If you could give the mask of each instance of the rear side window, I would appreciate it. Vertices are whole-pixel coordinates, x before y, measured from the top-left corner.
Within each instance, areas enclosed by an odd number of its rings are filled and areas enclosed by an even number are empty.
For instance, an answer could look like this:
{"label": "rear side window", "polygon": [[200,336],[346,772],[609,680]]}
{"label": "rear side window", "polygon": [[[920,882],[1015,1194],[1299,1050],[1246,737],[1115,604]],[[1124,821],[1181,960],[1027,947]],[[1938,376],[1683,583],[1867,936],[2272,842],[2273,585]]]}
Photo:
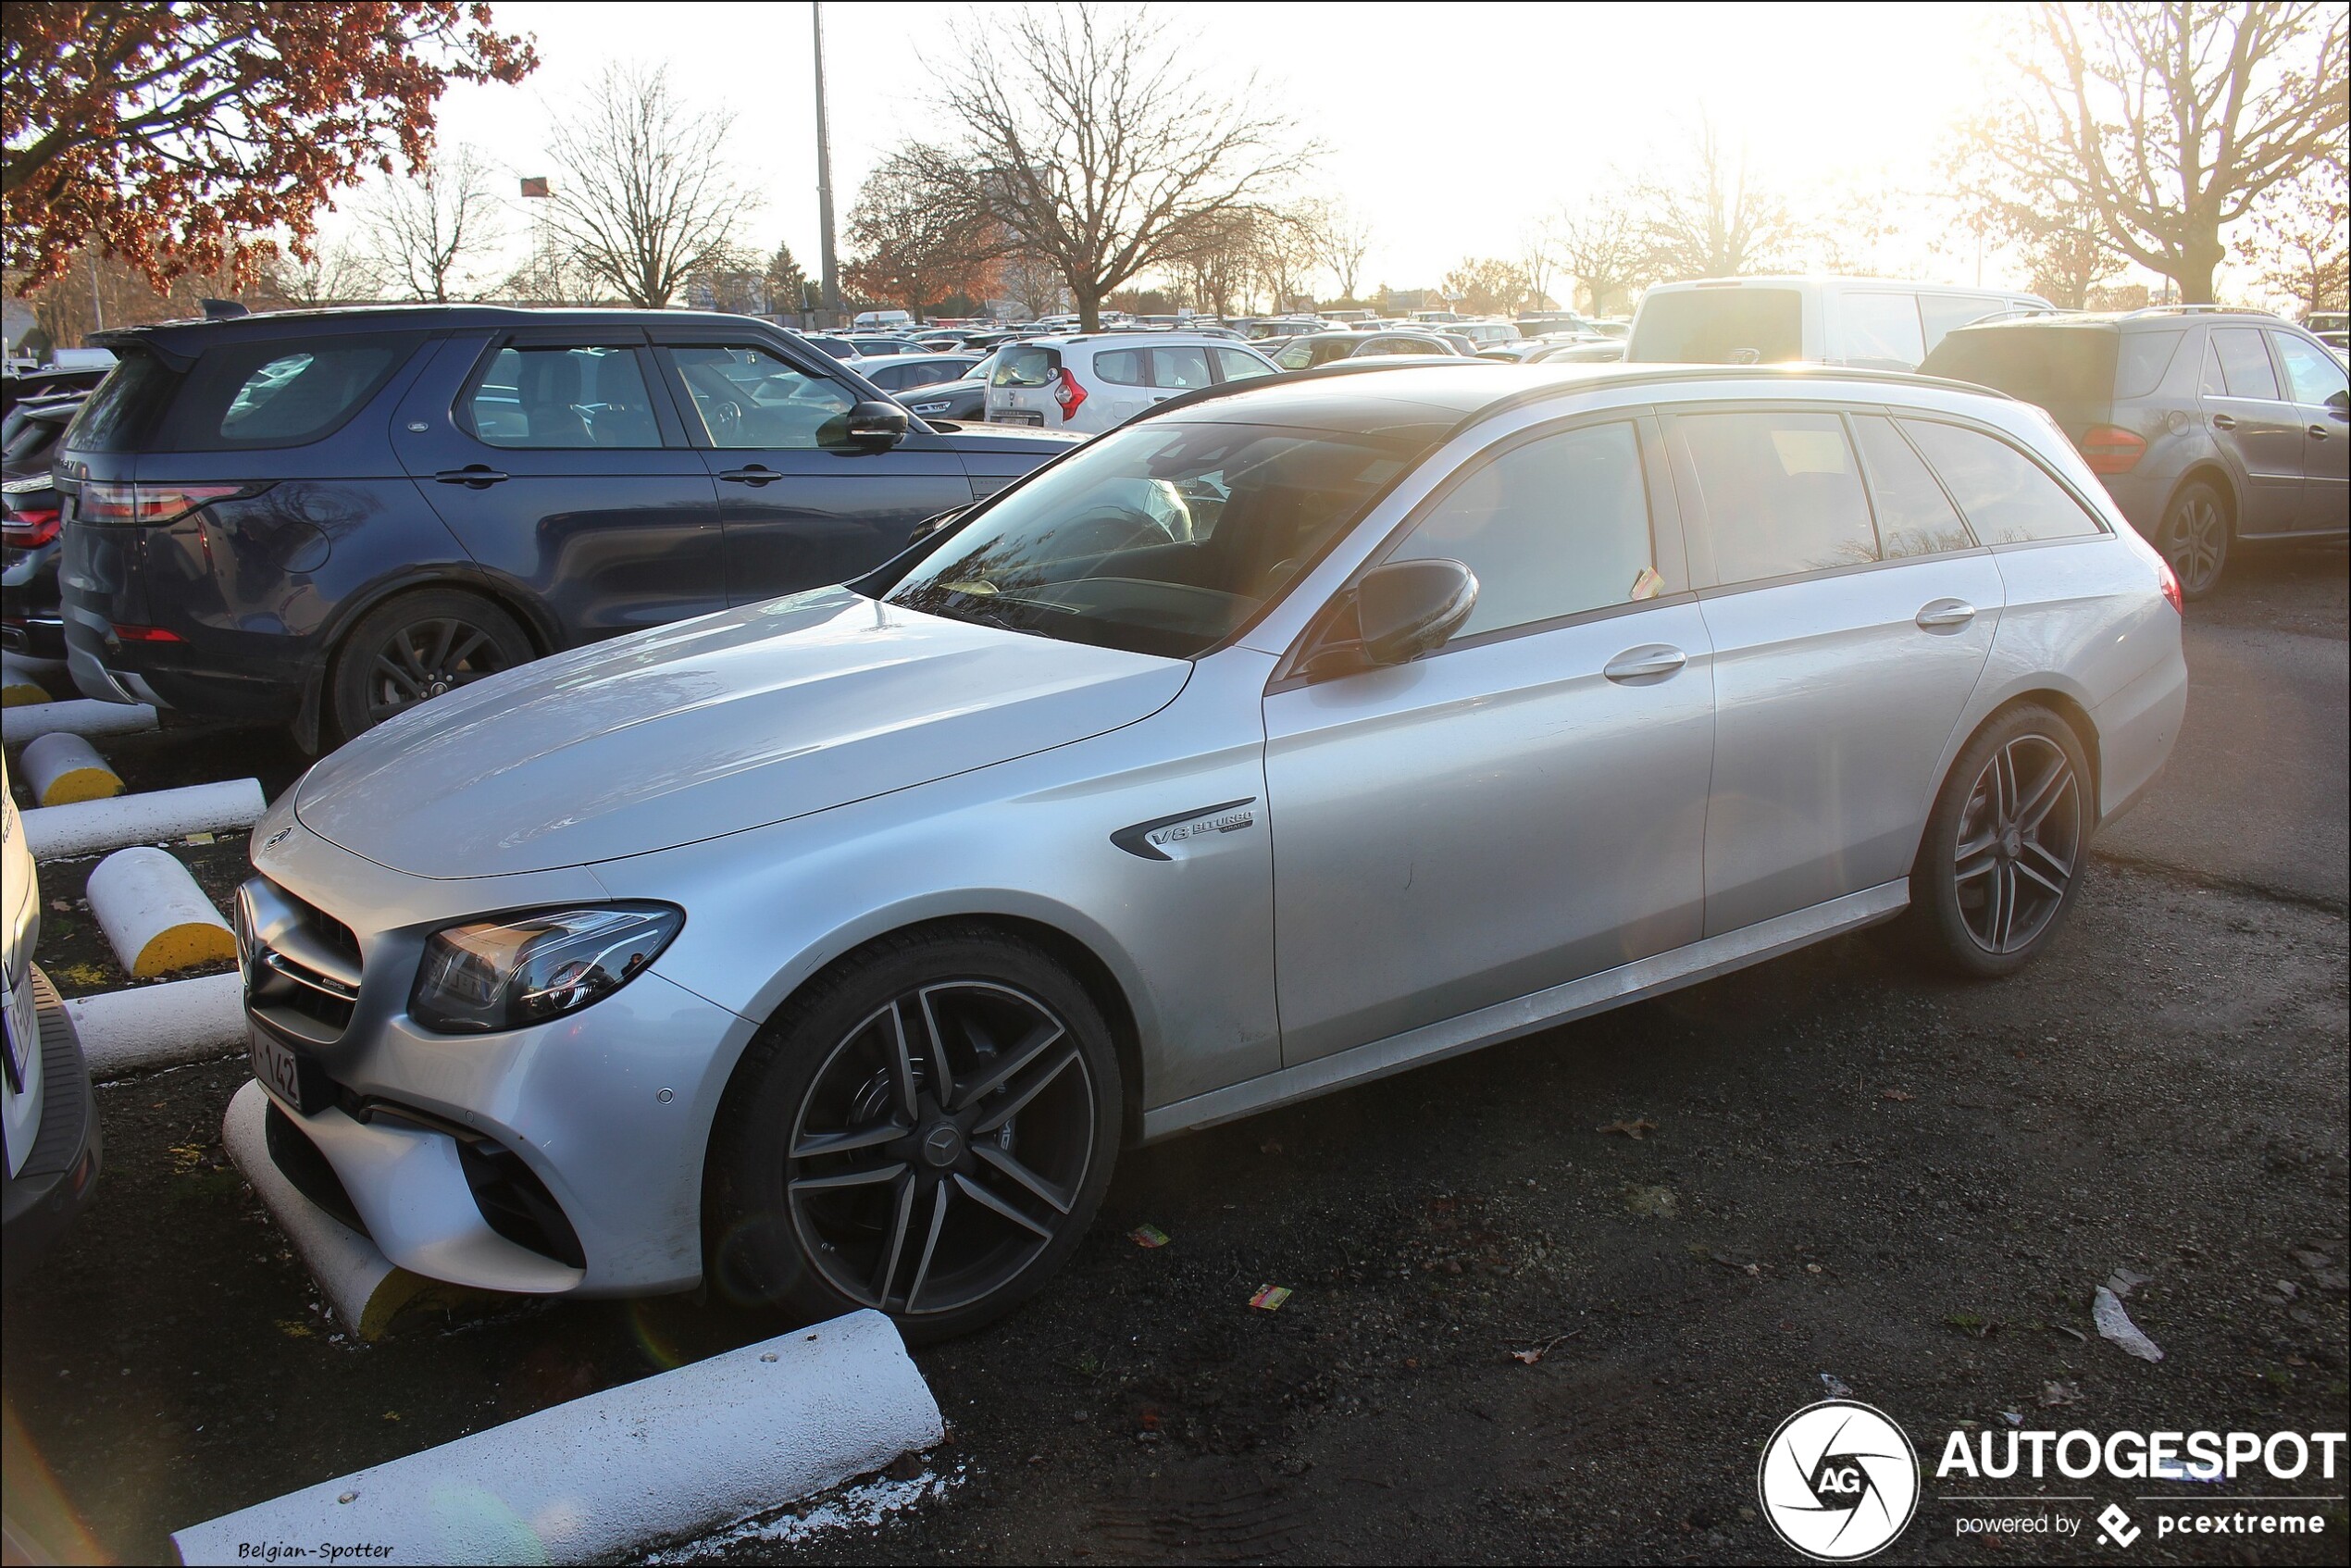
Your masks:
{"label": "rear side window", "polygon": [[1886,417],[1857,415],[1852,420],[1856,440],[1861,453],[1875,509],[1881,553],[1888,560],[1934,554],[1972,548],[1974,542],[1965,524],[1924,462]]}
{"label": "rear side window", "polygon": [[1649,293],[1642,302],[1626,358],[1632,361],[1674,363],[1773,363],[1803,358],[1801,298],[1793,289],[1741,287]]}
{"label": "rear side window", "polygon": [[1913,369],[1926,355],[1918,304],[1913,294],[1892,292],[1852,292],[1837,301],[1841,318],[1840,342],[1833,356],[1844,362],[1866,367]]}
{"label": "rear side window", "polygon": [[637,355],[630,347],[600,346],[502,348],[458,410],[459,424],[489,445],[524,449],[653,448],[663,444]]}
{"label": "rear side window", "polygon": [[1061,365],[1058,351],[1042,347],[1015,347],[1008,345],[1000,352],[990,384],[997,387],[1022,388],[1042,387],[1053,380]]}
{"label": "rear side window", "polygon": [[1746,411],[1679,416],[1673,424],[1700,495],[1702,523],[1711,545],[1717,580],[1724,585],[1872,563],[1880,555],[1860,471],[1838,415],[1814,412]]}
{"label": "rear side window", "polygon": [[187,377],[154,444],[159,449],[182,453],[295,446],[325,438],[364,406],[408,357],[418,339],[412,336],[379,335],[223,344],[205,352]]}
{"label": "rear side window", "polygon": [[1908,419],[1899,421],[1959,504],[1977,538],[1986,545],[2091,536],[2102,531],[2091,516],[2035,463],[2002,441],[1975,430],[1935,422]]}
{"label": "rear side window", "polygon": [[1920,368],[1929,374],[1993,388],[2045,408],[2072,410],[2108,405],[2113,399],[2120,333],[2110,326],[2043,324],[2038,321],[1953,331],[1928,356]]}
{"label": "rear side window", "polygon": [[1926,347],[1932,352],[1950,331],[2007,309],[2005,303],[1997,298],[1947,294],[1922,293],[1917,296],[1917,305],[1922,324]]}
{"label": "rear side window", "polygon": [[2275,374],[2262,342],[2262,333],[2254,328],[2215,329],[2211,334],[2212,346],[2225,384],[2226,396],[2276,401],[2280,394]]}
{"label": "rear side window", "polygon": [[119,350],[120,361],[83,403],[69,429],[66,444],[69,449],[99,453],[131,452],[147,443],[148,436],[180,384],[182,378],[152,354],[134,349]]}
{"label": "rear side window", "polygon": [[1478,579],[1480,592],[1462,636],[1509,628],[1652,597],[1662,585],[1653,561],[1647,489],[1634,425],[1618,422],[1536,438],[1496,457],[1447,494],[1398,547],[1391,560],[1452,558],[1466,564]]}
{"label": "rear side window", "polygon": [[2177,330],[2125,333],[2119,347],[2114,392],[2118,400],[2133,400],[2151,395],[2164,380],[2184,333]]}
{"label": "rear side window", "polygon": [[1144,364],[1145,351],[1138,348],[1099,352],[1094,358],[1094,376],[1101,381],[1123,386],[1141,386],[1147,384]]}

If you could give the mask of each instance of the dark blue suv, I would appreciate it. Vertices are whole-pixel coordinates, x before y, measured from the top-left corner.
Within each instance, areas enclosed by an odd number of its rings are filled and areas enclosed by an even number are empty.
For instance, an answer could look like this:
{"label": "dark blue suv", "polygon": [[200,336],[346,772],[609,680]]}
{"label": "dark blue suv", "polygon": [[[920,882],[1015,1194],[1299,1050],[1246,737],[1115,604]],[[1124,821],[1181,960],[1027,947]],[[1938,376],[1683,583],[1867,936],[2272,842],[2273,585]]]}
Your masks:
{"label": "dark blue suv", "polygon": [[757,319],[720,315],[431,305],[286,313],[137,328],[97,335],[121,360],[65,435],[55,469],[64,512],[63,593],[68,663],[84,693],[204,715],[292,723],[304,745],[357,733],[409,704],[512,665],[590,641],[854,577],[905,547],[920,522],[986,496],[1072,444],[1046,432],[926,425],[840,361]]}

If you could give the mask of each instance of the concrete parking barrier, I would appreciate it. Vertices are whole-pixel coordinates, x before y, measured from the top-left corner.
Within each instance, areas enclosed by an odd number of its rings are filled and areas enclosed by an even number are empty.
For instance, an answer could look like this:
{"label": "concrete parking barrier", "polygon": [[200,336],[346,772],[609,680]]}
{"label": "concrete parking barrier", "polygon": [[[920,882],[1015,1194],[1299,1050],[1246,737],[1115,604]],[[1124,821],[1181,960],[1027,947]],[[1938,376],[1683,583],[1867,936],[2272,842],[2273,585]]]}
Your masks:
{"label": "concrete parking barrier", "polygon": [[24,747],[19,762],[39,807],[115,797],[124,792],[123,781],[82,736],[68,731],[54,731],[32,740]]}
{"label": "concrete parking barrier", "polygon": [[106,1081],[133,1073],[216,1059],[245,1048],[242,977],[230,972],[65,1001],[66,1012],[74,1026],[93,1080]]}
{"label": "concrete parking barrier", "polygon": [[267,806],[257,780],[247,778],[34,809],[22,815],[27,844],[39,860],[85,854],[181,837],[194,832],[242,829],[256,822]]}
{"label": "concrete parking barrier", "polygon": [[563,1404],[425,1451],[318,1485],[173,1534],[172,1542],[183,1563],[250,1562],[255,1542],[361,1543],[391,1549],[376,1561],[393,1562],[566,1563],[625,1560],[656,1544],[691,1537],[813,1495],[942,1437],[941,1412],[888,1318],[865,1310]]}
{"label": "concrete parking barrier", "polygon": [[0,659],[0,709],[48,703],[52,699],[40,678],[19,666],[11,659]]}
{"label": "concrete parking barrier", "polygon": [[85,896],[122,965],[135,977],[144,979],[236,957],[233,932],[184,865],[168,852],[142,845],[118,851],[100,863],[88,878]]}
{"label": "concrete parking barrier", "polygon": [[150,706],[82,699],[8,706],[0,712],[0,739],[14,746],[50,733],[68,732],[91,737],[143,732],[156,728],[156,710]]}

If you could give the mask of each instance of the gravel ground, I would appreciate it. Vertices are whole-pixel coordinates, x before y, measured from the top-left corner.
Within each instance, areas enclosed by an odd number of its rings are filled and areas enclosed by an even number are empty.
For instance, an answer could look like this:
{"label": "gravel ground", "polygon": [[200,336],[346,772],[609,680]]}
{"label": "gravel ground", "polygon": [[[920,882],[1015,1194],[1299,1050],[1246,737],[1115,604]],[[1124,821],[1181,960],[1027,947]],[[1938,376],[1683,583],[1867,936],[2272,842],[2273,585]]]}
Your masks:
{"label": "gravel ground", "polygon": [[[811,1534],[792,1549],[809,1561],[1793,1561],[1751,1512],[1756,1455],[1773,1425],[1835,1380],[1895,1417],[1932,1454],[1953,1427],[2341,1429],[2346,1401],[2351,950],[2341,897],[2225,858],[2225,834],[2108,859],[2047,960],[2011,982],[1971,986],[1925,976],[1876,931],[1500,1049],[1126,1156],[1101,1221],[1049,1293],[995,1329],[917,1354],[952,1425],[927,1470],[953,1483],[877,1523]],[[168,1529],[776,1331],[781,1325],[687,1300],[541,1307],[363,1348],[339,1339],[309,1282],[221,1153],[218,1117],[243,1070],[221,1063],[103,1089],[109,1160],[98,1200],[41,1279],[6,1303],[8,1512],[47,1542],[132,1562],[157,1559]],[[2345,655],[2342,553],[2265,559],[2194,614],[2195,632],[2331,638],[2338,683]],[[2088,1541],[1963,1539],[1934,1479],[1890,1561],[2111,1558]],[[260,739],[165,735],[145,742],[159,783],[294,769]],[[2157,1562],[2343,1562],[2345,1515],[2336,1501],[2320,1540],[2232,1545],[2142,1537],[2128,1556]],[[2117,1268],[2147,1276],[2127,1306],[2167,1358],[2149,1365],[2096,1338],[2089,1294]],[[2345,762],[2341,750],[2299,763],[2292,807],[2314,836],[2343,831]],[[2179,767],[2148,806],[2208,823],[2239,800],[2240,778]],[[2255,689],[2220,709],[2214,755],[2279,722]],[[44,928],[43,962],[88,962],[91,923],[78,911]],[[227,843],[190,857],[216,893],[236,875]],[[2160,1509],[2107,1483],[2081,1518],[2118,1497],[2148,1526]],[[44,893],[72,901],[87,867],[57,867]],[[756,1539],[700,1553],[755,1561],[778,1549]],[[1246,1304],[1267,1283],[1295,1293],[1273,1313]],[[1126,1237],[1147,1223],[1173,1239],[1150,1251]]]}

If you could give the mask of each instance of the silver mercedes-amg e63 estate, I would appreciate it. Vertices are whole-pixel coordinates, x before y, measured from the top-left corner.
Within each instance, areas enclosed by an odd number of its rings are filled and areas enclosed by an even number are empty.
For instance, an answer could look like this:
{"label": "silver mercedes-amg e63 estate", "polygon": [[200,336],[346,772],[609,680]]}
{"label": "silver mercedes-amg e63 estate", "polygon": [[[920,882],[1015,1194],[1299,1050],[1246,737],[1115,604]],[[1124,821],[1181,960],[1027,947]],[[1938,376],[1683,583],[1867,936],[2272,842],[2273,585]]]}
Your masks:
{"label": "silver mercedes-amg e63 estate", "polygon": [[1959,971],[2003,976],[2049,944],[2071,908],[2093,835],[2150,786],[2180,728],[2185,688],[2176,587],[2047,416],[2010,398],[1907,375],[1744,367],[1475,367],[1308,375],[1195,392],[1078,448],[947,524],[867,579],[628,636],[491,678],[400,716],[317,765],[260,823],[239,910],[254,1056],[280,1166],[417,1274],[497,1291],[602,1295],[712,1288],[811,1315],[876,1306],[918,1336],[951,1334],[998,1315],[1051,1275],[1094,1216],[1120,1149],[1343,1087],[1680,987],[1897,915]]}

